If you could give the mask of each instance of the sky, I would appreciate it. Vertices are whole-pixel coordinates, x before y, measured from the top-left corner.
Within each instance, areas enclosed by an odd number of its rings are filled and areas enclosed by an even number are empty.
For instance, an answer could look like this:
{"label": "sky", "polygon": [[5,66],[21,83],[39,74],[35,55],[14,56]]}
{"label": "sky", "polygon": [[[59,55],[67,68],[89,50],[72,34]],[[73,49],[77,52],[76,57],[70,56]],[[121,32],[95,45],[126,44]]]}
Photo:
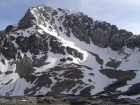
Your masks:
{"label": "sky", "polygon": [[88,16],[93,18],[93,20],[99,20],[108,22],[112,24],[112,25],[116,25],[119,29],[124,29],[131,32],[136,35],[140,34],[140,0],[0,0],[0,30],[6,29],[5,28],[6,26],[12,24],[17,24],[19,21],[24,15],[30,6],[31,7],[35,7],[39,5],[44,5],[49,6],[55,8],[64,8],[70,9],[76,11],[83,12],[83,13],[88,15]]}

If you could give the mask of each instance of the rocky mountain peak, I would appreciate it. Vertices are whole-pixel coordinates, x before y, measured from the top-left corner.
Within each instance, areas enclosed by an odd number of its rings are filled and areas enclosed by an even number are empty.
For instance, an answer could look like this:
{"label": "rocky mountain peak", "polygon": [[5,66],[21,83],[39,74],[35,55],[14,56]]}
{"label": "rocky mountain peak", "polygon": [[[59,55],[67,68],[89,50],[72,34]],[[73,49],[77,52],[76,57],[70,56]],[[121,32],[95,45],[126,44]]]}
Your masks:
{"label": "rocky mountain peak", "polygon": [[[125,30],[119,30],[116,26],[111,24],[104,21],[100,21],[94,20],[90,17],[83,13],[60,8],[54,8],[43,6],[36,7],[32,7],[28,9],[23,18],[19,21],[18,25],[11,25],[7,26],[5,30],[0,31],[0,77],[0,84],[5,84],[0,86],[0,95],[28,95],[51,94],[69,94],[89,96],[94,95],[100,95],[104,94],[113,95],[115,92],[116,96],[123,94],[129,94],[130,90],[125,93],[121,92],[117,93],[120,87],[128,85],[127,82],[133,81],[131,84],[135,84],[137,80],[137,76],[139,72],[139,61],[140,36],[136,36],[129,32]],[[133,94],[137,94],[135,91]]]}
{"label": "rocky mountain peak", "polygon": [[[132,33],[125,30],[118,30],[118,29],[115,25],[111,25],[110,23],[99,21],[95,21],[91,18],[81,12],[75,12],[73,11],[60,8],[55,9],[50,7],[42,6],[37,6],[39,7],[35,7],[29,8],[24,17],[19,21],[18,25],[18,29],[26,29],[33,26],[34,24],[37,28],[41,28],[40,26],[41,24],[44,28],[48,28],[51,30],[59,31],[59,30],[64,32],[69,38],[70,36],[71,31],[77,39],[78,38],[81,41],[83,41],[88,44],[90,44],[90,38],[92,42],[92,43],[100,47],[104,48],[109,47],[113,49],[118,51],[119,50],[124,46],[126,46],[130,48],[139,47],[139,40],[136,40],[135,39],[136,43],[131,45],[132,44],[128,42],[128,38],[130,41],[131,37],[136,37],[136,39],[137,39],[138,36],[134,36]],[[64,28],[64,29],[60,26],[56,25],[59,23],[62,24]]]}

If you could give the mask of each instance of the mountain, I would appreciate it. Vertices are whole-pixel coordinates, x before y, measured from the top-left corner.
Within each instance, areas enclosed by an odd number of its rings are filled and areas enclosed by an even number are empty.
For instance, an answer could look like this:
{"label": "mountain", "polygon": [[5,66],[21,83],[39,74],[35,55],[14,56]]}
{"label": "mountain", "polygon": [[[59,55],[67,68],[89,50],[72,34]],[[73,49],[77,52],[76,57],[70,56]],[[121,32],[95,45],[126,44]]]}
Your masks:
{"label": "mountain", "polygon": [[43,6],[39,6],[37,7],[33,7],[28,9],[24,16],[17,25],[11,25],[7,26],[5,30],[0,31],[0,96],[16,96],[29,95],[33,96],[38,95],[69,94],[85,96],[93,96],[104,97],[102,96],[125,98],[123,97],[134,98],[140,98],[140,89],[139,91],[140,83],[139,79],[140,71],[140,36],[133,35],[132,33],[125,30],[119,30],[116,26],[106,22],[94,20],[83,13],[60,8],[54,8]]}

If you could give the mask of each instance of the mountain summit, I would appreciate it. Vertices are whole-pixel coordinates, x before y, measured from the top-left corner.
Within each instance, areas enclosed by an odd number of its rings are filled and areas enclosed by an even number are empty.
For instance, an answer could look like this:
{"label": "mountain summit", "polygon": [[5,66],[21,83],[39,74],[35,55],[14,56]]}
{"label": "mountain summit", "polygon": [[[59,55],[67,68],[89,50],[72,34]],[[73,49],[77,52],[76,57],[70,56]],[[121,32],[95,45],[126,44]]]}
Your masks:
{"label": "mountain summit", "polygon": [[135,99],[136,98],[140,97],[140,89],[139,91],[140,83],[139,79],[140,71],[140,36],[136,36],[131,33],[124,30],[119,30],[116,26],[106,22],[98,21],[94,20],[81,12],[76,12],[69,10],[58,8],[57,9],[49,7],[43,6],[39,6],[37,7],[29,8],[22,19],[21,19],[17,25],[10,25],[4,30],[0,31],[0,95],[4,96],[6,95],[10,96],[31,95],[43,95],[50,94],[48,95],[59,94],[69,94],[85,96],[98,96],[131,97],[131,95],[135,95]]}

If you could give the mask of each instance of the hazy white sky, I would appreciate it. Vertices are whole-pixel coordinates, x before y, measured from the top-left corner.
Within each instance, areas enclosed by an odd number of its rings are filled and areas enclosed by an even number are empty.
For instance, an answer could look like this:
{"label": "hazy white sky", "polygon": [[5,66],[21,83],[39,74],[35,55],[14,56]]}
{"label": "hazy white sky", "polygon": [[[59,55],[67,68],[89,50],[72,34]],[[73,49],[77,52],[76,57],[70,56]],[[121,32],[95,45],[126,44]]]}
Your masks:
{"label": "hazy white sky", "polygon": [[140,34],[140,0],[0,0],[0,30],[4,29],[7,25],[12,24],[17,24],[20,19],[22,18],[29,7],[35,7],[39,5],[43,5],[50,6],[56,8],[58,7],[63,8],[71,9],[76,11],[83,12],[94,19],[95,20],[107,21],[108,22],[112,24],[116,24],[119,29],[125,29],[134,33],[135,34]]}

